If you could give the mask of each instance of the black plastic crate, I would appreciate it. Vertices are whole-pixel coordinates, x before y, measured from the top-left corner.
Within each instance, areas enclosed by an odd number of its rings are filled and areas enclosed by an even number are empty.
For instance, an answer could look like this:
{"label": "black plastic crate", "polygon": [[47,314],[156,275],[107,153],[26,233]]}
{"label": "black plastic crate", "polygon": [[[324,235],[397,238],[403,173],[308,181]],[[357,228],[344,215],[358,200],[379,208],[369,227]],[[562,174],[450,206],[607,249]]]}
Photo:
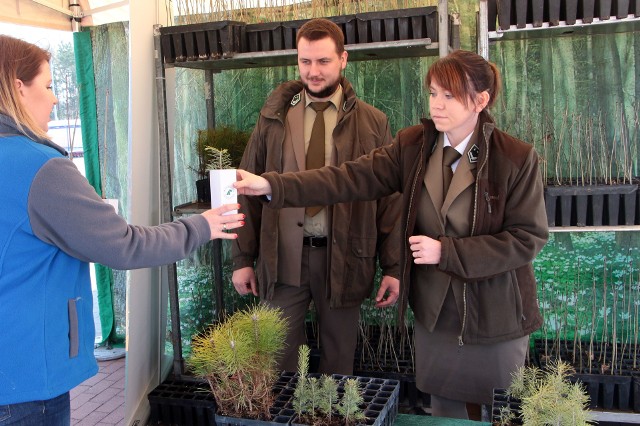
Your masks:
{"label": "black plastic crate", "polygon": [[219,21],[215,22],[164,27],[160,28],[162,50],[164,63],[169,63],[226,58],[231,57],[236,53],[240,52],[244,43],[246,23],[232,21]]}
{"label": "black plastic crate", "polygon": [[592,23],[595,18],[606,21],[614,17],[618,19],[626,18],[629,14],[637,16],[640,14],[638,0],[509,0],[489,0],[489,30],[493,31],[496,27],[495,20],[497,15],[499,30],[509,30],[511,26],[521,29],[529,25],[533,27],[541,27],[544,22],[548,22],[550,26],[557,26],[562,21],[567,25],[573,25],[577,23],[577,19],[581,19],[583,23]]}
{"label": "black plastic crate", "polygon": [[161,424],[165,426],[181,425],[190,426],[206,426],[214,424],[216,408],[215,400],[211,391],[206,383],[175,380],[169,380],[156,387],[148,396],[151,411],[150,416],[150,424]]}
{"label": "black plastic crate", "polygon": [[581,382],[589,395],[590,398],[589,407],[593,409],[598,408],[608,410],[614,409],[624,411],[629,410],[633,406],[632,395],[632,376],[605,375],[601,374],[575,374],[570,377],[571,382]]}
{"label": "black plastic crate", "polygon": [[626,184],[624,185],[599,185],[547,186],[544,191],[546,211],[549,226],[601,226],[606,225],[613,226],[638,224],[640,219],[636,213],[637,208],[638,188],[637,184]]}
{"label": "black plastic crate", "polygon": [[520,400],[509,395],[506,389],[497,388],[493,390],[493,398],[491,416],[491,420],[492,424],[497,424],[500,420],[501,410],[508,409],[513,413],[515,417],[510,423],[514,425],[522,425],[521,417],[521,402]]}
{"label": "black plastic crate", "polygon": [[[558,360],[562,360],[572,365],[576,372],[568,378],[573,382],[581,381],[590,398],[589,407],[609,410],[613,409],[625,411],[633,408],[637,405],[634,398],[634,387],[632,375],[638,371],[633,371],[633,366],[640,365],[632,352],[624,353],[621,343],[604,345],[597,343],[591,345],[587,342],[559,341],[548,342],[546,346],[544,341],[538,340],[534,341],[533,355],[535,365],[541,368]],[[614,352],[618,355],[613,359]]]}
{"label": "black plastic crate", "polygon": [[[433,6],[384,11],[327,17],[342,29],[346,45],[377,42],[382,42],[429,38],[435,42],[438,38],[438,16],[437,7]],[[243,47],[243,52],[254,52],[296,48],[296,38],[298,29],[308,20],[300,20],[280,22],[249,24],[245,26],[246,41]]]}
{"label": "black plastic crate", "polygon": [[421,7],[414,8],[375,12],[361,13],[355,15],[358,43],[383,42],[429,38],[433,41],[438,41],[438,13],[436,7]]}
{"label": "black plastic crate", "polygon": [[[358,381],[363,392],[365,419],[357,425],[388,426],[393,424],[398,413],[398,404],[400,383],[396,380],[354,376],[331,375],[338,383],[338,392],[340,393],[344,382],[350,378],[354,378]],[[284,424],[296,424],[296,413],[293,407],[293,395],[298,378],[297,374],[285,372],[281,374],[273,389],[276,394],[275,402],[270,410],[273,417],[271,421],[265,421],[216,415],[215,420],[217,425],[240,426],[272,426]],[[309,374],[313,377],[320,377],[320,374]]]}
{"label": "black plastic crate", "polygon": [[246,43],[243,50],[245,52],[255,52],[279,50],[285,49],[284,34],[284,28],[282,24],[278,22],[274,23],[262,23],[247,25],[245,30],[246,34]]}
{"label": "black plastic crate", "polygon": [[285,21],[281,23],[282,27],[283,35],[284,49],[296,49],[296,38],[298,29],[308,20],[303,19],[300,20]]}

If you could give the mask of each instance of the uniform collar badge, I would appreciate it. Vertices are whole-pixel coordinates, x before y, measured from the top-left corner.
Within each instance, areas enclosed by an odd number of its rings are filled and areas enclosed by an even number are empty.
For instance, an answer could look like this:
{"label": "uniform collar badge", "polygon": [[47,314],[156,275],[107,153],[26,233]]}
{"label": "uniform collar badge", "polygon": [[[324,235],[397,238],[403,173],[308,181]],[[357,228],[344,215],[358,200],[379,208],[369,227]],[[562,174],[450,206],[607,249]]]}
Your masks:
{"label": "uniform collar badge", "polygon": [[470,164],[471,163],[475,163],[478,161],[479,149],[478,147],[475,143],[469,150],[467,154],[469,159]]}
{"label": "uniform collar badge", "polygon": [[298,104],[301,100],[301,94],[299,93],[292,98],[291,102],[291,106],[294,106]]}

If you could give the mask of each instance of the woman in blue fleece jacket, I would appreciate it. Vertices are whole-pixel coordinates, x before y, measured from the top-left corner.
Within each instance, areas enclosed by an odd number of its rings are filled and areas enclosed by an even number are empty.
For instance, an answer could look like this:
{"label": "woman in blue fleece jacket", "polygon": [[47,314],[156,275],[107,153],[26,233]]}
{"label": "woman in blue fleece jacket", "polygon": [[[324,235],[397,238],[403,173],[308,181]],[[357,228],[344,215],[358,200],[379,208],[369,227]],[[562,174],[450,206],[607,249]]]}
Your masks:
{"label": "woman in blue fleece jacket", "polygon": [[129,225],[108,205],[103,201],[67,157],[65,151],[51,142],[47,135],[50,114],[57,101],[51,90],[50,53],[36,46],[8,36],[0,36],[0,198],[3,202],[3,212],[0,216],[0,392],[0,426],[17,424],[26,425],[68,426],[70,422],[69,390],[97,373],[98,369],[94,354],[94,327],[89,262],[96,262],[118,269],[133,269],[168,264],[186,257],[198,247],[214,238],[236,239],[236,234],[224,232],[244,225],[242,214],[223,214],[240,206],[228,205],[170,223],[147,227]]}

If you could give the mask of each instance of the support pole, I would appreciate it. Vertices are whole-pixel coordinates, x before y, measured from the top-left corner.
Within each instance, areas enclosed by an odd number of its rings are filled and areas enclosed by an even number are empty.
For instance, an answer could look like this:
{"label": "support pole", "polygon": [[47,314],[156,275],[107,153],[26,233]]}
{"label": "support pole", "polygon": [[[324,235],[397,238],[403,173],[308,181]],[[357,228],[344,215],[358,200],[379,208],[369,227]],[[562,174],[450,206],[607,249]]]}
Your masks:
{"label": "support pole", "polygon": [[[160,185],[160,223],[170,222],[173,220],[172,178],[170,162],[170,153],[172,149],[169,138],[168,129],[165,70],[163,64],[163,57],[160,30],[160,25],[155,25],[153,34],[155,55],[156,97],[156,103],[158,119],[159,140],[160,180],[163,184]],[[173,350],[173,374],[177,379],[185,372],[182,354],[182,344],[180,326],[179,301],[176,263],[172,263],[163,267],[166,272],[168,289],[171,320],[171,338]]]}
{"label": "support pole", "polygon": [[[219,321],[223,319],[225,310],[224,305],[224,289],[223,272],[222,249],[222,240],[216,239],[211,242],[212,246],[212,255],[211,264],[213,268],[214,286],[212,295],[214,302],[216,316]],[[213,70],[205,70],[205,97],[207,120],[207,127],[213,130],[216,126],[215,113],[215,97],[214,74]]]}
{"label": "support pole", "polygon": [[479,8],[477,28],[478,28],[477,40],[477,44],[478,54],[487,60],[489,60],[489,47],[488,24],[488,0],[479,0]]}
{"label": "support pole", "polygon": [[448,26],[449,22],[448,11],[448,0],[438,0],[438,13],[439,19],[438,24],[438,38],[439,56],[442,57],[446,56],[449,52],[449,35]]}

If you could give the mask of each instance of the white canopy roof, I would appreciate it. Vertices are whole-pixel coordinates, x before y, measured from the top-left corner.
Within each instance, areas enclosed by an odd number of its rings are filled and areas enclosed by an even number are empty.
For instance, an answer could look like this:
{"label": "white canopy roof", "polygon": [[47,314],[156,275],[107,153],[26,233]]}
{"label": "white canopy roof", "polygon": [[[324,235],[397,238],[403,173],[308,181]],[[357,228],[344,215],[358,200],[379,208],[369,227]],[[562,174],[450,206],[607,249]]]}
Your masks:
{"label": "white canopy roof", "polygon": [[129,10],[128,1],[117,0],[3,0],[0,3],[0,22],[6,22],[59,30],[72,31],[72,18],[75,13],[71,11],[70,4],[79,4],[81,8],[73,7],[77,11],[81,11],[82,15],[81,26],[98,25],[112,22],[129,21]]}

